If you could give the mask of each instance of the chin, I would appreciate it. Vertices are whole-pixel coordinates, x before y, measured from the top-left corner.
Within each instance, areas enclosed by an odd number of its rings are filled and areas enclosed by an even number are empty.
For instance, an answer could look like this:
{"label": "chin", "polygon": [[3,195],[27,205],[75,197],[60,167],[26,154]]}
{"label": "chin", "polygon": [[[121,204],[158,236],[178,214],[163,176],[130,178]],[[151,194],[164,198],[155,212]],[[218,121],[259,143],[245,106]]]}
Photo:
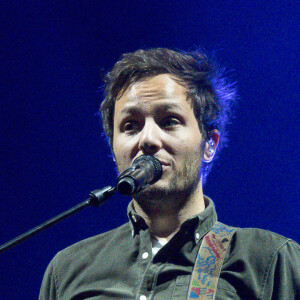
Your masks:
{"label": "chin", "polygon": [[156,183],[152,185],[149,185],[148,187],[134,195],[134,199],[138,201],[140,203],[146,202],[151,203],[167,203],[170,201],[174,201],[174,199],[179,196],[180,194],[182,198],[182,193],[183,191],[179,189],[176,185],[172,184],[168,181],[165,181],[161,180]]}
{"label": "chin", "polygon": [[150,185],[146,188],[135,194],[133,198],[138,199],[142,200],[143,198],[152,199],[160,198],[170,193],[170,187],[166,184],[162,184],[161,181],[158,185],[158,183],[153,184],[155,185]]}

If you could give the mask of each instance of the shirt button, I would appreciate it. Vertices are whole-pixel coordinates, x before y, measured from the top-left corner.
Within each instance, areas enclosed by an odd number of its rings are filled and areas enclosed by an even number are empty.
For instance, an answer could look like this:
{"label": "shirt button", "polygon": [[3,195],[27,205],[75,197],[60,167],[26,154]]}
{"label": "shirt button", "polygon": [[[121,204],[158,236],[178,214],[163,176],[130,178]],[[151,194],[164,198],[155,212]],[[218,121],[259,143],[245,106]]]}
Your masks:
{"label": "shirt button", "polygon": [[141,300],[147,300],[147,297],[144,295],[142,295],[138,298]]}
{"label": "shirt button", "polygon": [[197,241],[200,237],[199,233],[197,231],[196,236]]}
{"label": "shirt button", "polygon": [[[144,259],[147,259],[149,255],[148,252],[144,252],[142,255],[143,260]],[[141,298],[142,296],[139,298],[143,300],[145,299],[147,298]],[[144,295],[144,297],[145,297],[145,296]]]}

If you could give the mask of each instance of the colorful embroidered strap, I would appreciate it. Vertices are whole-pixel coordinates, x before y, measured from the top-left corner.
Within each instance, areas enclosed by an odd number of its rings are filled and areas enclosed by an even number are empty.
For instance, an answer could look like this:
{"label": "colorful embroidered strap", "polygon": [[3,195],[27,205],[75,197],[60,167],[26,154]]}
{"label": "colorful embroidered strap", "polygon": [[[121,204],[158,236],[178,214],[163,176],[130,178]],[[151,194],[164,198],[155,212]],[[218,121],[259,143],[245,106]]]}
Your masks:
{"label": "colorful embroidered strap", "polygon": [[218,281],[222,265],[228,246],[233,235],[236,230],[236,228],[228,226],[219,222],[216,222],[209,233],[204,236],[201,246],[198,252],[191,279],[187,298],[188,300],[195,299],[215,299]]}

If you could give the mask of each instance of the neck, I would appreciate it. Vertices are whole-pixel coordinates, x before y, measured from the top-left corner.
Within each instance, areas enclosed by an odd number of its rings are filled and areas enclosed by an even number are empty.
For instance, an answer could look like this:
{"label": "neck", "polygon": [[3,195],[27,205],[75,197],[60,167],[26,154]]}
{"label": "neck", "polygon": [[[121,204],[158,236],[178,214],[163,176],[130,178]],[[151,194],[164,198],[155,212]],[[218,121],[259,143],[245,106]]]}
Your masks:
{"label": "neck", "polygon": [[[162,238],[169,240],[179,231],[181,224],[191,217],[204,211],[205,207],[202,185],[202,181],[200,180],[198,185],[192,193],[183,197],[181,192],[173,197],[169,196],[168,199],[157,201],[154,200],[145,202],[133,200],[133,204],[136,212],[143,217],[150,230],[151,234],[159,239]],[[180,194],[184,199],[179,199],[178,194]]]}

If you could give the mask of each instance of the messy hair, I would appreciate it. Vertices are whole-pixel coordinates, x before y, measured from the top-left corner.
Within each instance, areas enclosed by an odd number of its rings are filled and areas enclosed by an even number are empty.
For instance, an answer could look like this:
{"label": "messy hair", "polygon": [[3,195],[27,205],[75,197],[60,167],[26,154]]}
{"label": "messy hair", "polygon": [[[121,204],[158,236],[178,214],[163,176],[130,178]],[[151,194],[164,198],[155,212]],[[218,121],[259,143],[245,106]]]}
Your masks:
{"label": "messy hair", "polygon": [[[232,105],[237,98],[235,84],[225,77],[225,69],[220,67],[202,51],[187,52],[170,50],[165,48],[156,48],[147,50],[138,50],[134,52],[125,54],[121,58],[106,75],[105,80],[105,96],[100,108],[102,116],[103,129],[108,138],[111,148],[113,148],[113,130],[115,101],[133,84],[139,81],[161,74],[170,74],[178,83],[183,85],[187,91],[187,98],[191,103],[200,130],[203,136],[205,142],[209,140],[211,131],[216,128],[220,133],[220,139],[218,149],[218,153],[227,141],[227,133],[226,128],[231,116]],[[204,179],[209,172],[212,164],[211,162],[202,165],[202,174]]]}

